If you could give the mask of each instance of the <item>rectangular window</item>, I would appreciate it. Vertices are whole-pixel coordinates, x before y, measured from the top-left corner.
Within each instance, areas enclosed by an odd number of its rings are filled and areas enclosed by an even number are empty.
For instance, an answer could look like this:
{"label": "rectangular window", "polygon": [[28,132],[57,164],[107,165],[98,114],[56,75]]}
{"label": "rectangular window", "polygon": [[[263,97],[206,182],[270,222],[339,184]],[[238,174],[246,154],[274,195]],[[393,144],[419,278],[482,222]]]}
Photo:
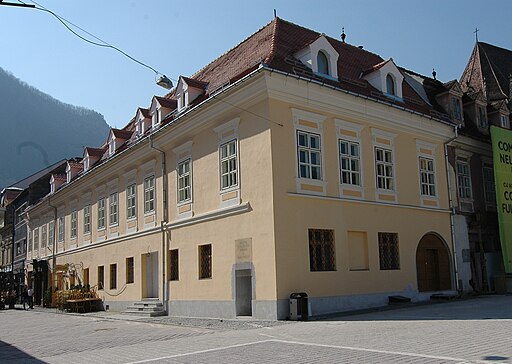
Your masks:
{"label": "rectangular window", "polygon": [[130,258],[126,258],[126,282],[127,284],[134,283],[134,258],[132,257],[128,257]]}
{"label": "rectangular window", "polygon": [[84,220],[83,230],[84,234],[89,234],[91,231],[91,220],[90,222],[91,214],[90,205],[86,205],[83,210]]}
{"label": "rectangular window", "polygon": [[501,127],[506,128],[508,128],[509,123],[509,119],[508,117],[504,115],[500,115],[500,123]]}
{"label": "rectangular window", "polygon": [[84,268],[83,271],[83,286],[85,287],[89,286],[90,283],[89,278],[89,268]]}
{"label": "rectangular window", "polygon": [[179,280],[179,254],[178,249],[174,249],[170,251],[170,278],[168,278],[172,281],[176,281]]}
{"label": "rectangular window", "polygon": [[53,246],[55,239],[55,223],[54,221],[50,221],[49,223],[48,232],[48,246],[50,246],[53,251]]}
{"label": "rectangular window", "polygon": [[319,135],[302,131],[297,131],[297,148],[298,158],[299,178],[305,178],[317,180],[322,180],[321,150],[321,140]]}
{"label": "rectangular window", "polygon": [[191,170],[190,168],[191,164],[191,160],[187,158],[187,160],[180,162],[177,167],[177,175],[178,197],[178,203],[187,202],[191,200]]}
{"label": "rectangular window", "polygon": [[39,228],[35,228],[37,229],[34,229],[34,235],[33,233],[34,241],[34,251],[36,251],[36,253],[39,249]]}
{"label": "rectangular window", "polygon": [[375,154],[376,176],[377,189],[389,190],[394,191],[394,175],[393,168],[394,170],[392,151],[390,150],[378,147],[375,147]]}
{"label": "rectangular window", "polygon": [[225,189],[237,186],[238,184],[237,157],[237,140],[235,139],[220,146],[220,155],[221,177],[221,189]]}
{"label": "rectangular window", "polygon": [[492,167],[483,166],[483,171],[484,187],[485,201],[489,204],[496,204],[496,197],[495,186],[494,175]]}
{"label": "rectangular window", "polygon": [[462,119],[461,105],[460,100],[456,97],[452,97],[452,102],[453,118],[456,120],[461,121]]}
{"label": "rectangular window", "polygon": [[100,290],[104,289],[104,266],[98,266],[97,271],[97,282],[98,290]]}
{"label": "rectangular window", "polygon": [[32,252],[33,248],[32,232],[29,229],[28,234],[28,252]]}
{"label": "rectangular window", "polygon": [[109,195],[109,226],[114,226],[118,224],[118,193],[116,192]]}
{"label": "rectangular window", "polygon": [[487,122],[485,108],[483,107],[478,107],[478,126],[481,128],[487,128]]}
{"label": "rectangular window", "polygon": [[133,184],[128,186],[126,190],[127,202],[127,219],[131,219],[136,217],[136,184]]}
{"label": "rectangular window", "polygon": [[43,249],[42,254],[46,254],[47,238],[47,226],[45,223],[41,228],[41,248]]}
{"label": "rectangular window", "polygon": [[65,221],[63,216],[60,216],[58,220],[58,240],[59,242],[63,242],[64,240],[64,223]]}
{"label": "rectangular window", "polygon": [[457,180],[459,197],[462,199],[471,199],[472,197],[470,174],[469,164],[459,161],[456,163],[457,175]]}
{"label": "rectangular window", "polygon": [[334,230],[318,229],[308,229],[309,245],[310,271],[332,271],[336,270],[335,253]]}
{"label": "rectangular window", "polygon": [[343,140],[339,140],[339,150],[340,172],[340,182],[343,184],[347,184],[361,186],[360,172],[360,162],[359,143]]}
{"label": "rectangular window", "polygon": [[399,251],[398,238],[398,234],[396,233],[379,232],[378,235],[379,244],[379,248],[380,270],[396,270],[400,269]]}
{"label": "rectangular window", "polygon": [[117,287],[117,264],[110,264],[110,289],[116,289]]}
{"label": "rectangular window", "polygon": [[208,245],[203,245],[199,246],[199,279],[205,279],[212,278],[212,248],[211,244],[206,244]]}
{"label": "rectangular window", "polygon": [[155,205],[155,195],[154,176],[151,176],[144,179],[144,213],[148,213],[153,212],[155,208],[154,203]]}
{"label": "rectangular window", "polygon": [[105,228],[105,198],[100,198],[102,199],[99,199],[97,204],[98,214],[98,229],[102,229]]}
{"label": "rectangular window", "polygon": [[77,212],[76,210],[71,212],[71,229],[70,234],[71,232],[71,238],[76,238],[77,236]]}
{"label": "rectangular window", "polygon": [[431,158],[419,157],[420,181],[421,195],[426,196],[436,196],[435,176],[434,167],[434,162]]}

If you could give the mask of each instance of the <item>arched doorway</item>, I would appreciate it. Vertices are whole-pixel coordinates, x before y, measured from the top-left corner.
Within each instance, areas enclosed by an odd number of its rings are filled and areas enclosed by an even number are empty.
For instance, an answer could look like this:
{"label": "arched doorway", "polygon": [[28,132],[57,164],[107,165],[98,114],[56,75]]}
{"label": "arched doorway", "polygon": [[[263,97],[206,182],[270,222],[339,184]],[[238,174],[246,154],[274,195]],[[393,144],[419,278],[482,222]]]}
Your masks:
{"label": "arched doorway", "polygon": [[418,287],[418,291],[422,292],[429,291],[447,290],[451,289],[450,256],[448,249],[444,241],[437,234],[429,233],[422,237],[418,245],[416,256],[416,260]]}

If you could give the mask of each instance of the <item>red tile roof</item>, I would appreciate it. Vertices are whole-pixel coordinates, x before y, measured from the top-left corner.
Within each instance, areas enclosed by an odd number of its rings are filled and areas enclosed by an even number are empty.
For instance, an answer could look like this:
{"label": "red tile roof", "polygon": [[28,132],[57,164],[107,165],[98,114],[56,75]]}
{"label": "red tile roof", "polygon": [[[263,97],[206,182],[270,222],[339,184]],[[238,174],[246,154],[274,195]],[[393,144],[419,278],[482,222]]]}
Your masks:
{"label": "red tile roof", "polygon": [[205,91],[208,85],[208,82],[204,82],[190,78],[189,78],[182,76],[181,77],[185,83],[191,87],[201,89]]}
{"label": "red tile roof", "polygon": [[119,138],[125,140],[130,139],[133,133],[133,131],[125,130],[123,130],[112,128],[112,132],[116,138]]}
{"label": "red tile roof", "polygon": [[85,147],[86,151],[89,156],[98,157],[102,157],[105,152],[108,149],[106,148],[97,148]]}
{"label": "red tile roof", "polygon": [[172,109],[176,109],[177,105],[177,101],[174,99],[165,98],[165,97],[154,96],[161,106],[167,108]]}
{"label": "red tile roof", "polygon": [[151,116],[150,114],[150,110],[145,108],[138,108],[137,111],[141,111],[142,114],[144,118],[150,118]]}

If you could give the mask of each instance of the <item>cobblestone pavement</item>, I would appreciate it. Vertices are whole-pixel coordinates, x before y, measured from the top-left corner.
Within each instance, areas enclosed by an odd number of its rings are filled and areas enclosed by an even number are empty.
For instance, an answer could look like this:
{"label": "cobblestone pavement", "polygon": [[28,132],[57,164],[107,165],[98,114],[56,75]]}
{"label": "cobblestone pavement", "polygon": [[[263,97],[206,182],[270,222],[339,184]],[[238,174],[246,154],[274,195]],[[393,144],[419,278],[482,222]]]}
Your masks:
{"label": "cobblestone pavement", "polygon": [[19,311],[15,310],[0,311],[0,362],[57,363],[289,363],[512,363],[512,296],[488,296],[467,300],[351,315],[335,316],[325,319],[299,323],[247,320],[226,320],[179,318],[168,317],[147,319],[107,313],[81,315],[59,314],[52,310]]}

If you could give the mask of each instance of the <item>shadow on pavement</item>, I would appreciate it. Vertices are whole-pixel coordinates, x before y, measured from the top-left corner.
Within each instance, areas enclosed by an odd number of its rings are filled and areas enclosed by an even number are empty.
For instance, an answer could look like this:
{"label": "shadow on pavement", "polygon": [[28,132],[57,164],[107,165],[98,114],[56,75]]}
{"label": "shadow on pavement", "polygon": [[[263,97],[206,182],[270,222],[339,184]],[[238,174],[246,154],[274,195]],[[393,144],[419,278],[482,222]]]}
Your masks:
{"label": "shadow on pavement", "polygon": [[427,320],[483,320],[512,319],[512,295],[495,295],[493,296],[479,296],[446,302],[424,303],[389,306],[371,309],[341,313],[315,317],[314,320],[323,321],[404,321]]}
{"label": "shadow on pavement", "polygon": [[33,357],[25,352],[21,350],[10,344],[4,342],[0,340],[0,362],[11,362],[34,363],[45,363],[45,362]]}

